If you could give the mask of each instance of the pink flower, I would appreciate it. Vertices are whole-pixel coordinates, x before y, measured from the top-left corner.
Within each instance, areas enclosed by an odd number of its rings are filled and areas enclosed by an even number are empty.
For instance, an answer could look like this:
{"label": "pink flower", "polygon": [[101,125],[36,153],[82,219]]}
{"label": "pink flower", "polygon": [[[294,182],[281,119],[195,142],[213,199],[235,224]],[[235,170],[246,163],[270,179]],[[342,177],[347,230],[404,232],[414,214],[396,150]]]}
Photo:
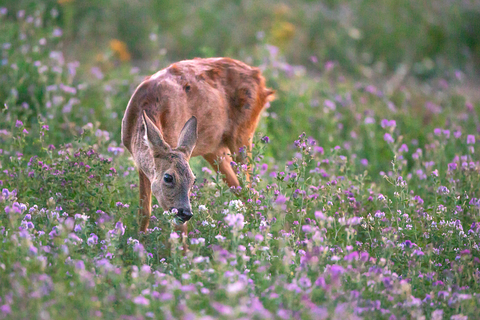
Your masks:
{"label": "pink flower", "polygon": [[467,144],[475,144],[476,140],[475,141],[475,136],[473,135],[468,135],[467,138]]}
{"label": "pink flower", "polygon": [[143,305],[148,306],[150,303],[150,301],[146,298],[145,297],[140,295],[140,296],[135,297],[132,301],[136,304],[139,305]]}
{"label": "pink flower", "polygon": [[384,138],[385,141],[390,144],[391,143],[395,142],[394,141],[393,137],[388,133],[385,133]]}

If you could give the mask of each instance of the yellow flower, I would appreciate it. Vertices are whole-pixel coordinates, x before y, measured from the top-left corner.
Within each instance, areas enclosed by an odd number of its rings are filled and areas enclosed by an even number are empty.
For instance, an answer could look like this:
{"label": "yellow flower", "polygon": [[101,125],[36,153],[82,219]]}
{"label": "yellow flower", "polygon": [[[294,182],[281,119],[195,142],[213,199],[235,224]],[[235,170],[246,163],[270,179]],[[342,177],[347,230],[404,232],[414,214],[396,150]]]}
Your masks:
{"label": "yellow flower", "polygon": [[271,32],[273,39],[273,43],[281,47],[285,47],[293,38],[295,34],[295,27],[292,23],[284,21],[282,22],[276,23],[273,27]]}
{"label": "yellow flower", "polygon": [[280,4],[274,8],[274,20],[272,24],[270,32],[271,38],[271,43],[277,46],[282,49],[285,49],[291,42],[295,36],[296,28],[294,24],[288,21],[291,16],[291,9],[285,4]]}
{"label": "yellow flower", "polygon": [[110,42],[110,46],[111,50],[116,54],[121,61],[128,61],[132,58],[128,50],[126,43],[117,39],[112,39]]}

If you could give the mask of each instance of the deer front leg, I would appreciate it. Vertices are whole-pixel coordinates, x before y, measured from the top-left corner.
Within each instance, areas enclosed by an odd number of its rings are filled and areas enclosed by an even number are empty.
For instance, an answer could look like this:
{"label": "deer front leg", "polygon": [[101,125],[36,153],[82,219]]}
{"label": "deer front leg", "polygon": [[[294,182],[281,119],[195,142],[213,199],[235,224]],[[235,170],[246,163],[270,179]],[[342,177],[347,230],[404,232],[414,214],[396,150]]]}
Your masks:
{"label": "deer front leg", "polygon": [[150,218],[151,214],[151,184],[149,180],[143,171],[139,170],[139,188],[140,204],[141,208],[139,211],[141,219],[140,231],[146,233]]}
{"label": "deer front leg", "polygon": [[188,232],[187,223],[183,223],[183,224],[175,226],[175,231],[180,231],[181,235],[180,235],[182,240],[183,254],[184,255],[187,253],[188,249],[187,239],[188,237]]}

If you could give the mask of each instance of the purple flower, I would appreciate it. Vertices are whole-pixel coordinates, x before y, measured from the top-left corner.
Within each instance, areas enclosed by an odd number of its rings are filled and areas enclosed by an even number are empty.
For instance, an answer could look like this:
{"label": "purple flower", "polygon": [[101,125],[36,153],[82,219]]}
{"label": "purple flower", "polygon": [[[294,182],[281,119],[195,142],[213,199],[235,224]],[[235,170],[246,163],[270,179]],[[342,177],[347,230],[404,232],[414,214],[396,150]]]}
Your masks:
{"label": "purple flower", "polygon": [[361,159],[360,163],[364,166],[368,166],[368,160],[366,159]]}
{"label": "purple flower", "polygon": [[475,144],[475,136],[473,135],[468,135],[467,138],[467,144]]}
{"label": "purple flower", "polygon": [[366,117],[364,121],[365,124],[373,124],[375,123],[375,119],[371,117]]}
{"label": "purple flower", "polygon": [[98,243],[98,236],[93,233],[91,233],[89,238],[87,239],[87,243],[90,247],[91,246]]}
{"label": "purple flower", "polygon": [[334,102],[330,100],[329,101],[328,99],[324,101],[324,106],[328,108],[328,109],[335,110],[336,106]]}
{"label": "purple flower", "polygon": [[228,214],[224,219],[225,221],[228,225],[229,226],[239,230],[243,229],[244,225],[244,217],[243,215],[239,213],[240,214]]}
{"label": "purple flower", "polygon": [[322,155],[324,154],[324,150],[323,147],[319,146],[314,146],[313,149],[315,153],[318,153]]}
{"label": "purple flower", "polygon": [[92,67],[90,71],[92,72],[90,73],[96,77],[96,78],[100,80],[104,78],[104,76],[100,68],[96,67]]}
{"label": "purple flower", "polygon": [[310,279],[305,276],[302,276],[299,280],[298,282],[300,286],[300,287],[307,288],[311,287],[312,283],[311,283]]}
{"label": "purple flower", "polygon": [[419,256],[423,256],[424,254],[421,250],[417,249],[415,249],[412,254],[415,255]]}
{"label": "purple flower", "polygon": [[436,136],[440,136],[442,132],[442,129],[438,128],[436,128],[434,129],[434,133]]}
{"label": "purple flower", "polygon": [[15,128],[16,126],[17,128],[23,126],[23,122],[19,120],[16,120]]}
{"label": "purple flower", "polygon": [[83,260],[78,260],[77,262],[76,260],[75,267],[77,269],[85,270],[85,265]]}
{"label": "purple flower", "polygon": [[135,304],[139,305],[143,305],[148,306],[150,303],[150,301],[146,298],[143,296],[141,295],[136,297],[132,300]]}
{"label": "purple flower", "polygon": [[279,51],[279,48],[275,46],[271,45],[266,45],[267,50],[268,50],[271,57],[274,58],[276,57]]}
{"label": "purple flower", "polygon": [[6,304],[1,306],[0,307],[0,311],[4,314],[9,314],[11,313],[11,309],[10,305]]}
{"label": "purple flower", "polygon": [[407,145],[406,144],[402,144],[398,151],[401,153],[406,152],[410,151],[409,150]]}
{"label": "purple flower", "polygon": [[330,271],[333,275],[337,276],[336,275],[342,274],[346,271],[345,270],[342,266],[335,264],[330,266]]}
{"label": "purple flower", "polygon": [[60,28],[56,27],[58,28],[55,28],[52,34],[53,37],[61,37],[63,33],[63,32]]}
{"label": "purple flower", "polygon": [[306,233],[310,233],[312,231],[312,227],[309,225],[303,225],[302,227],[302,231]]}
{"label": "purple flower", "polygon": [[369,256],[368,252],[362,252],[360,258],[361,261],[366,262],[368,261],[369,257]]}
{"label": "purple flower", "polygon": [[315,281],[315,285],[319,287],[322,287],[324,289],[327,287],[325,279],[323,276],[321,276]]}
{"label": "purple flower", "polygon": [[453,171],[457,169],[457,163],[449,163],[448,165],[448,169],[449,171]]}
{"label": "purple flower", "polygon": [[326,216],[324,215],[322,211],[315,211],[315,213],[314,214],[316,219],[325,220],[326,220]]}
{"label": "purple flower", "polygon": [[420,204],[423,204],[424,202],[424,200],[419,196],[415,196],[414,199],[416,201]]}
{"label": "purple flower", "polygon": [[219,313],[222,315],[233,315],[233,308],[230,306],[222,304],[218,302],[211,302],[211,306]]}
{"label": "purple flower", "polygon": [[280,194],[281,195],[278,195],[275,201],[275,204],[280,205],[285,203],[287,199],[284,195]]}
{"label": "purple flower", "polygon": [[354,251],[352,252],[346,256],[345,255],[344,260],[349,261],[358,260],[359,256],[359,253],[356,251]]}
{"label": "purple flower", "polygon": [[335,67],[335,62],[333,61],[327,61],[324,66],[326,72],[330,71],[331,70]]}
{"label": "purple flower", "polygon": [[389,144],[394,142],[394,140],[390,133],[385,133],[384,135],[384,139],[388,144],[389,142]]}
{"label": "purple flower", "polygon": [[115,226],[115,230],[116,229],[118,233],[116,234],[121,233],[121,235],[124,235],[125,231],[125,227],[121,221],[118,221]]}
{"label": "purple flower", "polygon": [[381,122],[381,124],[382,128],[393,127],[393,128],[396,127],[396,122],[395,120],[391,120],[383,119]]}
{"label": "purple flower", "polygon": [[165,301],[172,300],[174,297],[171,293],[167,292],[163,293],[159,296],[159,298],[161,301]]}
{"label": "purple flower", "polygon": [[267,136],[263,136],[265,137],[261,138],[261,141],[266,144],[268,144],[270,142],[270,138]]}
{"label": "purple flower", "polygon": [[34,246],[33,245],[29,247],[29,253],[33,254],[31,255],[36,255],[38,253],[38,249]]}

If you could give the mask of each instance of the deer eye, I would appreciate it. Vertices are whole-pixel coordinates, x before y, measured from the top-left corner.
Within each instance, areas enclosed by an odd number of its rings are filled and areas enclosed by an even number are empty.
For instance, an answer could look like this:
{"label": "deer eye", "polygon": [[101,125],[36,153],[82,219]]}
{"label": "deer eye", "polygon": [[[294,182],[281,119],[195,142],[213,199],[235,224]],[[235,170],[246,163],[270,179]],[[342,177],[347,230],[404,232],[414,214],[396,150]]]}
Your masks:
{"label": "deer eye", "polygon": [[173,181],[174,180],[172,175],[168,174],[165,174],[163,180],[164,178],[164,182],[171,184]]}

